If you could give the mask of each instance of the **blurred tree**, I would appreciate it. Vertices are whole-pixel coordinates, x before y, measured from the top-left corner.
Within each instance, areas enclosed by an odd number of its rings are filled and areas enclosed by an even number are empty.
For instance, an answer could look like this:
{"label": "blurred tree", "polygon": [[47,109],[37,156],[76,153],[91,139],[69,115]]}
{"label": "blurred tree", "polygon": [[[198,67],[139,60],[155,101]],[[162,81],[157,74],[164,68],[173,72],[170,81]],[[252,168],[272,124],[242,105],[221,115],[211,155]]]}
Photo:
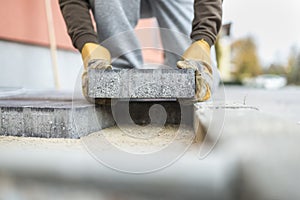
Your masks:
{"label": "blurred tree", "polygon": [[263,70],[263,73],[266,74],[273,74],[287,76],[287,68],[286,66],[281,64],[274,63],[270,65],[267,69]]}
{"label": "blurred tree", "polygon": [[232,47],[231,45],[232,51],[232,62],[235,66],[235,74],[236,79],[241,81],[243,78],[256,76],[260,74],[262,70],[261,69],[259,58],[257,54],[257,48],[253,38],[251,37],[247,37],[247,38],[237,40],[237,41],[233,42]]}
{"label": "blurred tree", "polygon": [[294,84],[300,85],[300,53],[297,53],[294,51],[293,50],[289,58],[288,64],[289,68],[288,73],[288,79],[289,83]]}

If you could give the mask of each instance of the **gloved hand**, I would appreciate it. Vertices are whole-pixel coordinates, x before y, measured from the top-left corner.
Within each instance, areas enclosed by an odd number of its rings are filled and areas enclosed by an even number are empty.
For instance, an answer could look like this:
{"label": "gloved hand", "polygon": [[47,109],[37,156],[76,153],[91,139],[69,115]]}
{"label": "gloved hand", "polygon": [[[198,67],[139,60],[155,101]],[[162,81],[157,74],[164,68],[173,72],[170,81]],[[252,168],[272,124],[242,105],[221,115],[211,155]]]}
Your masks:
{"label": "gloved hand", "polygon": [[211,64],[210,47],[208,43],[204,40],[201,40],[194,42],[185,52],[182,56],[183,60],[177,62],[177,67],[183,69],[193,69],[195,70],[196,88],[195,101],[204,101],[208,100],[211,96],[211,90],[213,85],[212,70]]}
{"label": "gloved hand", "polygon": [[94,43],[86,43],[83,47],[81,52],[82,58],[84,65],[84,70],[82,76],[82,91],[84,96],[89,102],[99,104],[106,104],[110,103],[110,99],[95,99],[88,97],[88,69],[92,68],[93,69],[112,69],[111,62],[111,56],[109,51],[104,47]]}

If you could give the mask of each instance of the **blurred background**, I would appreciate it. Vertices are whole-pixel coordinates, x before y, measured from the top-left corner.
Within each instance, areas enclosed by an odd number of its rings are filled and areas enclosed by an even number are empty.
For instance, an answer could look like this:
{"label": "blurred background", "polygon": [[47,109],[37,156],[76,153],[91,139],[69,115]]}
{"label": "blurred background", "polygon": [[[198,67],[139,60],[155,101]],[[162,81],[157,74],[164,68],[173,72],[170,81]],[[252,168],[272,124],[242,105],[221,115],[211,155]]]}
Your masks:
{"label": "blurred background", "polygon": [[[300,2],[296,0],[276,1],[266,0],[262,1],[256,0],[251,1],[231,0],[224,2],[224,13],[223,28],[220,34],[216,45],[217,61],[223,81],[228,84],[241,84],[253,87],[279,88],[289,84],[300,84],[300,28],[295,23],[300,17]],[[58,1],[42,0],[12,0],[3,2],[0,8],[0,87],[43,89],[73,89],[78,74],[82,63],[79,53],[73,48],[59,9]],[[164,56],[157,52],[148,51],[144,52],[146,62],[162,62]],[[136,28],[155,27],[156,23],[155,19],[142,19]],[[159,42],[158,34],[153,33],[144,37],[155,43]]]}
{"label": "blurred background", "polygon": [[[261,86],[269,88],[273,87],[275,88],[281,86],[287,81],[288,84],[300,84],[299,74],[300,70],[299,63],[300,56],[299,52],[300,40],[300,28],[296,25],[296,21],[300,16],[299,10],[300,6],[300,2],[295,0],[277,1],[273,1],[269,0],[261,1],[256,0],[252,1],[244,1],[232,0],[224,2],[224,23],[230,23],[230,30],[226,29],[227,37],[223,37],[224,33],[220,35],[219,44],[219,65],[224,81],[236,81],[240,83],[249,84],[256,86]],[[281,79],[274,75],[281,75]],[[258,76],[258,79],[252,79]],[[268,75],[262,76],[264,74]]]}

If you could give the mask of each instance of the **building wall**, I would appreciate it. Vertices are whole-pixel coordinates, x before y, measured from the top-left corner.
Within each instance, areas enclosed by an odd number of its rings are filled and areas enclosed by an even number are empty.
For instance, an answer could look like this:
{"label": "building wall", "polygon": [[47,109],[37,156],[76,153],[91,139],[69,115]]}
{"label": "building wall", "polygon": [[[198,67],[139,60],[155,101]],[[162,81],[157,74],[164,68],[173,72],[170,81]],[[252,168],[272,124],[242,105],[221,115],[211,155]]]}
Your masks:
{"label": "building wall", "polygon": [[[45,46],[49,46],[49,39],[47,23],[45,4],[44,0],[10,0],[1,3],[0,10],[0,39],[38,45]],[[51,0],[51,4],[52,8],[55,33],[56,40],[59,47],[64,48],[71,49],[72,47],[71,42],[67,34],[65,25],[61,14],[59,9],[58,0]]]}
{"label": "building wall", "polygon": [[[34,46],[26,44],[0,40],[0,87],[13,87],[33,89],[55,89],[54,81],[54,77],[52,68],[51,57],[49,48],[42,46]],[[74,51],[68,51],[59,49],[57,53],[57,57],[59,72],[59,80],[61,84],[61,89],[70,90],[74,88],[75,81],[79,73],[82,64],[80,54]]]}

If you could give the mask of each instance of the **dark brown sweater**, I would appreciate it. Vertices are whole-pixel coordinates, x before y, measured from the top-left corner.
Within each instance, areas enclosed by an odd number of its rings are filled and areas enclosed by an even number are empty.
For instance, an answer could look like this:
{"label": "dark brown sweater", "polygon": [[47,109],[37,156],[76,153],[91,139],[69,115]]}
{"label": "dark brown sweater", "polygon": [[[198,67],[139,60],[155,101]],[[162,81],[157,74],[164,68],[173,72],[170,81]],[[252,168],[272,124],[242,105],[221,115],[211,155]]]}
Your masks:
{"label": "dark brown sweater", "polygon": [[[91,6],[88,0],[59,0],[60,7],[67,26],[68,32],[70,36],[73,43],[74,47],[81,51],[84,44],[88,42],[98,43],[97,35],[95,31],[91,20],[90,13]],[[194,10],[195,10],[192,30],[191,37],[194,40],[199,40],[203,39],[211,45],[215,44],[216,37],[221,27],[222,17],[222,0],[195,0],[194,5]]]}

